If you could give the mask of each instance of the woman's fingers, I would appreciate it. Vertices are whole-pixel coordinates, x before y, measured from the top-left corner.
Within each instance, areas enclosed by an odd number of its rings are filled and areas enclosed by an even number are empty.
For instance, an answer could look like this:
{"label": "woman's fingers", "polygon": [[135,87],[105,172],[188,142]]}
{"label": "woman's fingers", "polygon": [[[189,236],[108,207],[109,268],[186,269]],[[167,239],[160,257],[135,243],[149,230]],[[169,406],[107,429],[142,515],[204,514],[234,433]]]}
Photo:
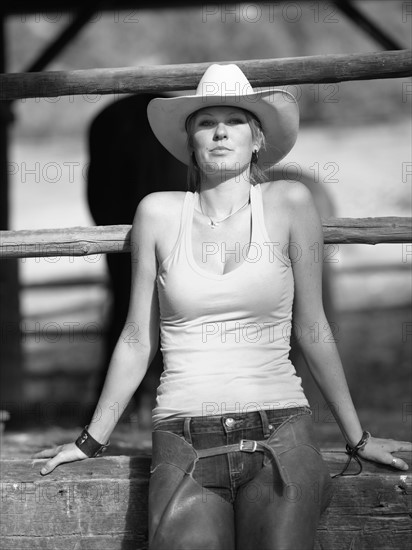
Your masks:
{"label": "woman's fingers", "polygon": [[391,439],[375,438],[370,438],[370,439],[364,448],[359,451],[360,456],[366,459],[385,464],[394,468],[405,471],[409,469],[408,464],[400,458],[392,455],[392,453],[403,451],[412,451],[412,443],[407,441],[399,441]]}
{"label": "woman's fingers", "polygon": [[412,451],[412,442],[406,441],[394,441],[396,448],[397,451]]}
{"label": "woman's fingers", "polygon": [[41,451],[32,456],[35,458],[52,458],[41,468],[40,473],[44,475],[51,473],[57,466],[63,463],[71,462],[85,459],[88,456],[73,443],[62,445],[57,447]]}
{"label": "woman's fingers", "polygon": [[68,462],[75,460],[74,458],[70,458],[68,455],[63,452],[60,452],[53,458],[46,463],[42,468],[40,472],[42,475],[46,475],[50,473],[60,464]]}
{"label": "woman's fingers", "polygon": [[397,469],[403,470],[407,470],[410,468],[405,461],[398,457],[393,456],[391,453],[384,453],[380,452],[374,453],[370,453],[364,452],[366,453],[359,452],[359,454],[362,458],[390,466],[391,466]]}
{"label": "woman's fingers", "polygon": [[381,447],[384,450],[391,452],[402,451],[412,451],[412,442],[406,441],[401,441],[390,439],[374,438],[373,442]]}
{"label": "woman's fingers", "polygon": [[60,445],[60,446],[55,447],[38,452],[31,456],[35,459],[40,458],[46,458],[53,457],[60,452],[63,446],[64,445]]}
{"label": "woman's fingers", "polygon": [[398,469],[403,470],[407,470],[410,468],[409,467],[406,462],[405,462],[401,459],[397,457],[390,455],[390,465],[395,468]]}

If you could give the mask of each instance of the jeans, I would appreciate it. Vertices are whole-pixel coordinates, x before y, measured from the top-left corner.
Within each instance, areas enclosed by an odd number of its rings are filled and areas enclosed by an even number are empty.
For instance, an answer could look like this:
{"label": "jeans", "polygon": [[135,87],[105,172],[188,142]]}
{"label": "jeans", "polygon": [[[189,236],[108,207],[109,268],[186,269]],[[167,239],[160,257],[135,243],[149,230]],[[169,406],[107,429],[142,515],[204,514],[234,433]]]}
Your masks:
{"label": "jeans", "polygon": [[332,498],[332,483],[327,465],[323,460],[313,432],[312,413],[308,407],[290,408],[213,416],[179,418],[161,421],[153,432],[153,446],[151,472],[149,487],[149,550],[311,550],[313,546],[319,519]]}

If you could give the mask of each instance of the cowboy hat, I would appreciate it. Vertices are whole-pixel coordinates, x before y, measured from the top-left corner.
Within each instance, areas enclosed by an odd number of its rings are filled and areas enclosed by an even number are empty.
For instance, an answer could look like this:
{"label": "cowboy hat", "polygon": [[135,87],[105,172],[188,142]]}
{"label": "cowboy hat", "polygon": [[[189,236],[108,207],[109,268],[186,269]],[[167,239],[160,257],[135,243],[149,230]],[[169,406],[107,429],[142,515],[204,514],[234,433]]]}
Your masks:
{"label": "cowboy hat", "polygon": [[266,149],[259,150],[259,159],[258,164],[262,167],[277,163],[291,150],[297,138],[299,123],[299,110],[296,100],[292,94],[280,89],[274,89],[259,91],[254,91],[250,83],[240,68],[234,64],[221,65],[212,63],[205,72],[200,81],[195,94],[169,98],[155,98],[148,105],[147,112],[150,125],[155,135],[162,145],[174,156],[188,166],[190,159],[190,153],[187,147],[187,134],[185,125],[187,117],[196,111],[209,106],[232,106],[248,110],[260,120],[266,140]]}

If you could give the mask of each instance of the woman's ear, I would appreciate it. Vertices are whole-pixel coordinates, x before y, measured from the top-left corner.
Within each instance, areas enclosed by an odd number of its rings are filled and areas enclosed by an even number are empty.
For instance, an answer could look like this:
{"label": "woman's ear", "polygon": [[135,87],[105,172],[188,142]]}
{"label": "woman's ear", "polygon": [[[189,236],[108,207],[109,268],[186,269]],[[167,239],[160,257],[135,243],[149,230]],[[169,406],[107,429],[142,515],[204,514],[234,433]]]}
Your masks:
{"label": "woman's ear", "polygon": [[260,149],[262,145],[263,140],[262,139],[261,133],[259,132],[257,137],[256,135],[256,140],[254,141],[252,150],[255,151],[259,152]]}
{"label": "woman's ear", "polygon": [[261,129],[259,129],[258,133],[257,140],[256,144],[258,148],[258,152],[263,146],[264,148],[265,140],[264,135]]}

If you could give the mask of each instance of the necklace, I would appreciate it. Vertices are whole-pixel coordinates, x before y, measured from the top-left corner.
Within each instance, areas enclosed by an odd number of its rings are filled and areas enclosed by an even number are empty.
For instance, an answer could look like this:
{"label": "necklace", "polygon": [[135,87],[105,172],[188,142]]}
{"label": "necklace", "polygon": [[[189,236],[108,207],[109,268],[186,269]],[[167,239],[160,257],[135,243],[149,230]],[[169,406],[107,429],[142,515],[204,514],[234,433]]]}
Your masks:
{"label": "necklace", "polygon": [[208,215],[203,212],[202,204],[201,199],[200,192],[199,194],[199,203],[202,214],[208,217],[210,221],[209,224],[210,225],[212,229],[214,229],[223,221],[227,219],[235,214],[242,209],[249,203],[250,200],[249,197],[245,204],[227,216],[219,220],[212,220],[212,218]]}

